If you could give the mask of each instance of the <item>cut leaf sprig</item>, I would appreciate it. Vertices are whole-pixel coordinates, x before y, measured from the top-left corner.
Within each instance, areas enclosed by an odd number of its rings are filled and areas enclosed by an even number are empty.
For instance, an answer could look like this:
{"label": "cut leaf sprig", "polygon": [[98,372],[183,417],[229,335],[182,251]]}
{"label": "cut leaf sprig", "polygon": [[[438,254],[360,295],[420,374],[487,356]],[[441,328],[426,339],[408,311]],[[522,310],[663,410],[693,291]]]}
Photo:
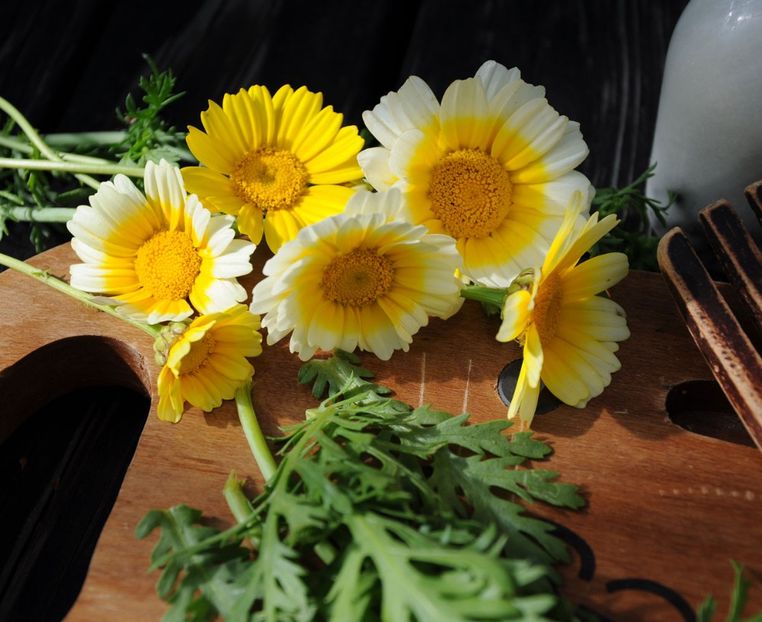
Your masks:
{"label": "cut leaf sprig", "polygon": [[247,502],[236,479],[227,480],[226,497],[233,502],[238,524],[223,532],[208,531],[199,512],[185,508],[150,513],[137,529],[141,538],[159,527],[162,533],[153,555],[153,567],[164,567],[159,592],[172,606],[166,619],[210,620],[219,613],[227,620],[368,620],[379,614],[383,620],[452,620],[569,619],[555,590],[555,576],[550,564],[567,558],[564,545],[553,533],[553,525],[526,514],[522,503],[542,502],[574,509],[585,503],[575,486],[557,482],[555,472],[532,468],[526,460],[541,460],[551,449],[526,433],[504,436],[508,421],[468,424],[468,415],[454,417],[427,407],[414,408],[391,397],[389,390],[374,383],[354,355],[339,353],[330,359],[309,361],[302,369],[299,378],[326,399],[280,439],[280,463],[260,496]]}

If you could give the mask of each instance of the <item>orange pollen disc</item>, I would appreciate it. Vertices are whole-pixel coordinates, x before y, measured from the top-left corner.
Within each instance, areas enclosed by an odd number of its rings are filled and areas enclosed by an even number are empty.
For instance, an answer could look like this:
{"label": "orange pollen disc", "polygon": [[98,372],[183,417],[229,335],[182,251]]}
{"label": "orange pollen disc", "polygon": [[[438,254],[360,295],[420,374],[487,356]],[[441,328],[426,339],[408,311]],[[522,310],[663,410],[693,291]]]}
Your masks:
{"label": "orange pollen disc", "polygon": [[394,277],[394,269],[391,259],[379,254],[375,249],[354,249],[348,253],[334,258],[324,269],[320,285],[325,298],[337,304],[344,306],[362,307],[371,304],[387,293],[392,286]]}
{"label": "orange pollen disc", "polygon": [[541,344],[546,345],[553,339],[557,331],[561,316],[562,302],[562,280],[556,273],[551,273],[540,285],[535,300],[533,314],[533,320],[538,332]]}
{"label": "orange pollen disc", "polygon": [[140,284],[155,298],[161,300],[181,300],[188,296],[200,271],[202,260],[188,233],[180,231],[163,231],[152,236],[138,249],[134,267]]}
{"label": "orange pollen disc", "polygon": [[289,209],[298,203],[307,190],[309,176],[305,165],[288,150],[261,149],[245,155],[233,171],[231,177],[234,192],[244,202],[255,206],[264,211],[273,210]]}
{"label": "orange pollen disc", "polygon": [[508,172],[498,160],[477,149],[462,149],[448,154],[433,167],[428,192],[432,211],[441,222],[446,231],[454,238],[481,238],[489,236],[505,220],[511,204],[512,186]]}

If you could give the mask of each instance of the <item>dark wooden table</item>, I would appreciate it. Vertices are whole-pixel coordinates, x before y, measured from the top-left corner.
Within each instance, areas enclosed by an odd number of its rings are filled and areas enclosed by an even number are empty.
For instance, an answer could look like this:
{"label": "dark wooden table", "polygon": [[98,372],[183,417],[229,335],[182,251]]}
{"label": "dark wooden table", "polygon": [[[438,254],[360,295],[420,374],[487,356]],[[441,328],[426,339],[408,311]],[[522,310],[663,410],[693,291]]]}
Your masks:
{"label": "dark wooden table", "polygon": [[[146,68],[140,53],[149,53],[161,67],[172,67],[186,96],[168,109],[168,118],[179,128],[196,123],[207,101],[258,82],[274,89],[285,83],[317,90],[352,123],[361,124],[361,114],[412,73],[424,78],[439,96],[453,79],[471,76],[483,61],[490,58],[521,69],[526,81],[546,86],[549,101],[559,112],[580,123],[591,154],[580,168],[596,186],[621,185],[634,179],[648,164],[663,65],[669,38],[686,0],[558,0],[484,0],[480,2],[428,0],[335,0],[327,3],[304,0],[187,0],[181,4],[139,0],[112,3],[99,0],[8,1],[3,3],[0,24],[0,94],[20,108],[41,132],[116,129],[115,109]],[[143,425],[148,400],[125,389],[105,388],[98,391],[70,395],[38,412],[0,450],[0,620],[60,620],[76,596],[90,555]],[[10,236],[0,241],[0,250],[22,258],[34,254],[23,225],[10,223]],[[51,244],[67,240],[63,229],[51,238]]]}

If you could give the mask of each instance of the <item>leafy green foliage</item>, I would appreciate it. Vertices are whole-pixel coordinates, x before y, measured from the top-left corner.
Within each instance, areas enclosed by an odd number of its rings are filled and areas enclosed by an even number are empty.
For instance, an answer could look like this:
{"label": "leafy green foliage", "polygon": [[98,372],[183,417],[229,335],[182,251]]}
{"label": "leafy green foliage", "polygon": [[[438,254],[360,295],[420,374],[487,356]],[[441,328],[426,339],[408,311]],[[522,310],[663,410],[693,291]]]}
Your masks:
{"label": "leafy green foliage", "polygon": [[[173,606],[165,618],[166,622],[208,620],[216,611],[227,617],[230,604],[236,602],[242,593],[241,573],[245,568],[244,560],[248,557],[248,551],[235,542],[207,548],[186,557],[174,556],[164,568],[157,584],[157,593],[161,598],[169,600]],[[168,552],[186,550],[217,533],[215,529],[201,525],[201,513],[182,504],[167,511],[152,511],[145,516],[136,529],[137,537],[144,537],[157,527],[161,527],[161,536],[152,552],[152,562],[163,558]],[[175,588],[179,574],[185,571],[182,582]]]}
{"label": "leafy green foliage", "polygon": [[131,93],[126,96],[124,111],[117,109],[116,115],[127,127],[126,135],[120,143],[109,148],[123,162],[134,163],[142,165],[147,161],[158,161],[163,158],[173,162],[183,159],[193,159],[183,147],[185,134],[177,131],[166,123],[161,116],[162,111],[173,102],[182,97],[184,92],[174,93],[176,79],[170,69],[161,72],[149,56],[143,55],[150,69],[150,74],[139,78],[138,85],[143,93],[140,106]]}
{"label": "leafy green foliage", "polygon": [[652,232],[649,220],[649,212],[663,225],[666,225],[665,214],[677,197],[670,193],[668,202],[665,206],[655,200],[644,195],[642,188],[646,181],[653,176],[656,164],[653,164],[632,183],[622,188],[601,188],[596,190],[596,194],[592,202],[592,208],[599,213],[601,218],[615,213],[623,223],[613,230],[591,249],[590,254],[595,255],[611,252],[623,252],[628,256],[631,268],[658,271],[656,259],[656,250],[659,238]]}
{"label": "leafy green foliage", "polygon": [[[327,359],[313,359],[304,364],[298,372],[298,381],[303,384],[313,384],[313,395],[317,398],[321,398],[326,392],[331,395],[341,392],[347,393],[356,388],[369,388],[370,384],[367,380],[373,377],[373,373],[359,365],[359,359],[355,354],[337,350],[336,354]],[[372,385],[377,390],[388,393],[388,390]]]}
{"label": "leafy green foliage", "polygon": [[[160,72],[150,57],[144,56],[151,72],[137,83],[142,92],[139,104],[132,94],[127,95],[123,111],[117,110],[117,117],[126,124],[126,132],[91,132],[50,135],[42,139],[70,164],[109,165],[116,159],[123,163],[143,166],[147,160],[159,161],[162,157],[175,163],[180,160],[192,161],[193,157],[184,147],[184,133],[175,131],[161,117],[166,107],[184,94],[174,93],[175,79],[170,70]],[[30,240],[37,251],[43,250],[54,229],[62,226],[50,224],[38,215],[53,208],[73,207],[86,202],[87,197],[94,192],[93,188],[82,184],[72,173],[12,168],[0,168],[0,238],[8,234],[7,221],[19,218],[16,208],[24,208],[21,218],[30,222]],[[0,158],[46,160],[25,134],[21,132],[12,119],[8,119],[0,131]]]}
{"label": "leafy green foliage", "polygon": [[[743,613],[746,605],[750,582],[745,577],[743,573],[743,567],[739,564],[735,562],[731,562],[734,572],[734,582],[731,594],[731,601],[729,610],[726,618],[726,622],[762,622],[762,612],[758,612],[747,618],[742,618]],[[700,605],[696,618],[696,622],[711,622],[714,618],[716,607],[716,603],[711,595]]]}
{"label": "leafy green foliage", "polygon": [[[24,169],[0,169],[0,239],[9,233],[6,221],[13,220],[11,215],[12,209],[22,207],[43,208],[56,202],[69,206],[72,201],[83,200],[91,191],[85,188],[70,189],[66,191],[59,189],[64,175]],[[54,226],[32,221],[28,237],[37,252],[43,249],[54,230]],[[23,158],[40,159],[40,153],[29,145],[27,150],[23,152],[0,143],[0,158]],[[8,120],[0,132],[0,139],[11,136],[14,128],[13,122]]]}
{"label": "leafy green foliage", "polygon": [[425,407],[414,408],[390,397],[389,390],[370,382],[370,373],[359,366],[357,358],[342,352],[330,359],[310,362],[301,369],[300,381],[313,384],[313,393],[327,398],[281,439],[281,462],[262,495],[251,501],[252,515],[223,533],[202,526],[200,513],[183,507],[149,514],[137,530],[141,538],[157,527],[162,531],[152,559],[154,567],[163,567],[158,593],[172,605],[166,619],[212,620],[218,614],[228,621],[376,620],[396,621],[534,620],[575,620],[556,591],[553,563],[567,558],[564,545],[554,535],[550,524],[526,514],[523,503],[541,502],[576,510],[585,503],[574,486],[556,481],[556,473],[527,465],[527,460],[543,460],[551,450],[528,433],[503,434],[509,425],[505,420],[468,425],[468,415],[454,416]]}

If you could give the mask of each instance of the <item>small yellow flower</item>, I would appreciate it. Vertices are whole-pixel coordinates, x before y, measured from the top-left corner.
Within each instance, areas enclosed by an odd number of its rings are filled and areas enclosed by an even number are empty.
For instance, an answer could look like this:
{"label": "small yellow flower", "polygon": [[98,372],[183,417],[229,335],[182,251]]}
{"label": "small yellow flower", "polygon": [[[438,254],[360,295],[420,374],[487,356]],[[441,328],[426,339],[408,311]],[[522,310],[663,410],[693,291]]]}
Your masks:
{"label": "small yellow flower", "polygon": [[255,246],[247,241],[234,239],[233,217],[212,214],[202,206],[195,195],[186,195],[179,169],[163,161],[157,165],[148,161],[145,170],[145,196],[125,176],[117,175],[113,182],[104,182],[90,200],[90,205],[80,205],[67,226],[73,237],[71,246],[84,263],[71,265],[71,284],[80,290],[112,296],[123,304],[119,309],[132,317],[152,324],[191,317],[194,308],[201,313],[221,311],[247,299],[245,290],[235,279],[251,272],[250,258]]}
{"label": "small yellow flower", "polygon": [[584,192],[587,211],[592,194],[588,178],[573,170],[589,153],[577,124],[558,114],[544,98],[544,89],[523,82],[517,69],[508,69],[494,61],[487,61],[472,78],[454,81],[447,89],[440,104],[424,81],[412,75],[398,91],[387,94],[374,109],[363,114],[364,123],[382,145],[362,151],[358,158],[369,183],[379,190],[394,186],[404,191],[410,221],[427,226],[433,233],[445,233],[455,238],[464,263],[464,276],[490,287],[507,287],[521,270],[540,263],[563,219],[564,209],[575,190]]}
{"label": "small yellow flower", "polygon": [[181,421],[186,402],[207,412],[219,406],[224,400],[233,398],[237,389],[244,385],[254,373],[254,369],[246,358],[259,355],[262,350],[259,317],[249,312],[245,305],[238,305],[224,312],[198,316],[187,328],[171,347],[158,379],[158,391],[159,395],[158,414],[160,419],[175,422]]}
{"label": "small yellow flower", "polygon": [[453,239],[448,236],[431,234],[422,226],[415,226],[399,219],[401,196],[395,189],[386,193],[357,192],[344,212],[302,229],[294,240],[284,245],[264,267],[265,278],[253,289],[251,311],[264,314],[262,325],[268,329],[268,343],[273,344],[291,332],[290,349],[303,360],[310,358],[317,349],[330,350],[337,348],[350,351],[358,347],[387,361],[396,349],[408,350],[414,334],[428,323],[429,316],[447,318],[460,307],[460,284],[454,275],[460,263]]}
{"label": "small yellow flower", "polygon": [[616,216],[610,215],[598,222],[598,214],[594,213],[582,228],[575,230],[581,199],[577,196],[550,248],[542,266],[536,273],[531,290],[521,289],[506,297],[502,313],[502,323],[496,338],[504,343],[518,338],[523,345],[523,362],[508,414],[509,419],[517,415],[529,426],[535,413],[541,380],[553,394],[566,404],[581,408],[591,399],[601,393],[611,380],[611,374],[622,366],[614,354],[618,349],[618,342],[629,338],[624,309],[612,300],[596,295],[620,281],[628,272],[628,259],[623,253],[609,253],[597,256],[578,264],[579,258],[618,223]]}
{"label": "small yellow flower", "polygon": [[189,189],[198,194],[210,209],[238,216],[238,229],[257,244],[264,233],[268,246],[275,251],[305,226],[340,212],[353,192],[346,184],[360,181],[362,175],[356,156],[364,143],[355,126],[342,127],[342,115],[333,111],[331,106],[322,108],[322,94],[310,92],[305,86],[295,90],[286,84],[273,95],[262,85],[223,96],[222,107],[210,101],[208,110],[200,114],[205,132],[190,126],[186,144],[204,167],[184,167],[183,174]]}

